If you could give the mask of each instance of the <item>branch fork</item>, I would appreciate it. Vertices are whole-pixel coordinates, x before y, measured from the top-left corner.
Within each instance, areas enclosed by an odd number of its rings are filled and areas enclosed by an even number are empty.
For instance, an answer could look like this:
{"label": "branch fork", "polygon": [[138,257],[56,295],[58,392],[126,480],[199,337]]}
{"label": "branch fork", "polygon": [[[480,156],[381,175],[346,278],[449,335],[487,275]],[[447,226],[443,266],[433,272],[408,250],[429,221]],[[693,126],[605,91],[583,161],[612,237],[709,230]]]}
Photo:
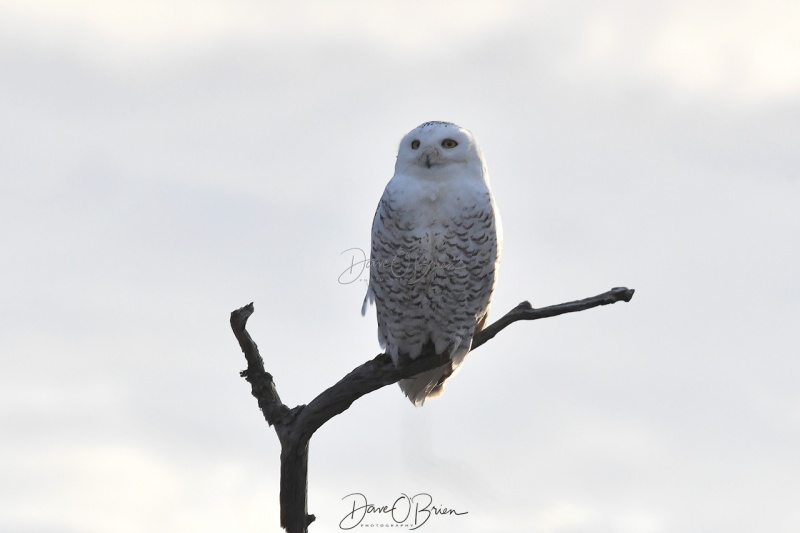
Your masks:
{"label": "branch fork", "polygon": [[[239,373],[251,384],[251,390],[268,424],[274,427],[281,444],[281,472],[280,491],[281,525],[288,533],[306,533],[308,527],[316,518],[307,512],[307,474],[309,442],[314,432],[330,419],[348,409],[355,400],[378,389],[417,374],[449,363],[448,354],[437,354],[428,346],[418,358],[396,368],[387,354],[381,354],[354,369],[338,382],[321,393],[308,404],[289,408],[280,399],[272,375],[266,371],[257,346],[246,329],[247,320],[255,310],[251,303],[231,313],[230,324],[247,361],[247,369]],[[495,322],[478,333],[473,340],[472,351],[486,343],[511,324],[521,320],[535,320],[589,309],[622,301],[629,302],[633,297],[634,289],[617,287],[599,295],[579,300],[537,309],[525,300]]]}

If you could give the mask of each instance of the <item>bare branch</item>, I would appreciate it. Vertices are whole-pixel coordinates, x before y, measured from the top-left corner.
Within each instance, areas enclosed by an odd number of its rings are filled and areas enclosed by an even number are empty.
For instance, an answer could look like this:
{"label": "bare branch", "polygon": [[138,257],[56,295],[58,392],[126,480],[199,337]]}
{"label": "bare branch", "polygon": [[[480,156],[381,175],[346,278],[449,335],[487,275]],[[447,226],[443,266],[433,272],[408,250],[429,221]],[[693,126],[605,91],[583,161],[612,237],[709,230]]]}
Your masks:
{"label": "bare branch", "polygon": [[[382,354],[356,368],[334,385],[320,394],[298,414],[298,422],[303,432],[308,438],[320,427],[331,418],[345,411],[357,399],[380,388],[420,373],[449,363],[449,357],[445,354],[436,355],[429,343],[423,350],[421,356],[405,365],[395,367],[388,355]],[[520,320],[533,320],[586,310],[598,306],[611,304],[621,301],[629,302],[635,290],[624,288],[615,288],[602,294],[581,300],[535,309],[527,301],[523,302],[492,324],[481,331],[473,340],[472,351],[484,344],[509,325]]]}
{"label": "bare branch", "polygon": [[[249,365],[241,374],[249,383],[267,422],[275,428],[282,446],[281,459],[281,524],[288,533],[305,533],[314,516],[307,514],[307,470],[309,441],[314,432],[330,419],[348,409],[355,400],[378,389],[417,374],[450,363],[447,354],[436,355],[431,344],[426,345],[420,357],[396,368],[388,355],[381,354],[354,369],[338,382],[321,393],[306,406],[301,405],[291,409],[281,402],[271,375],[265,371],[263,361],[255,343],[245,329],[247,320],[255,310],[252,303],[231,313],[231,326]],[[589,309],[622,301],[630,302],[635,290],[618,287],[593,297],[538,309],[532,308],[529,302],[523,302],[475,336],[472,346],[473,350],[486,343],[509,325],[520,320],[535,320]]]}
{"label": "bare branch", "polygon": [[232,329],[246,358],[248,365],[246,370],[240,372],[240,376],[245,378],[251,385],[251,393],[257,400],[267,422],[271,426],[277,423],[289,412],[289,408],[282,403],[276,389],[272,375],[265,371],[263,360],[260,355],[257,346],[245,328],[248,319],[254,312],[253,302],[231,313],[230,321]]}
{"label": "bare branch", "polygon": [[491,339],[507,326],[519,320],[533,320],[557,316],[563,314],[581,311],[604,305],[614,304],[620,301],[629,302],[632,298],[635,290],[622,287],[616,287],[604,293],[584,299],[546,307],[537,309],[533,308],[528,301],[524,301],[505,315],[489,326],[483,329],[474,339],[471,350],[475,349]]}
{"label": "bare branch", "polygon": [[274,383],[273,377],[266,371],[257,346],[245,328],[248,319],[254,311],[253,302],[231,313],[230,323],[233,331],[247,360],[248,368],[240,373],[251,385],[251,392],[256,399],[268,424],[275,427],[281,446],[281,469],[280,492],[281,525],[288,533],[303,533],[307,531],[307,526],[315,520],[314,515],[307,514],[307,486],[308,438],[303,439],[296,429],[295,416],[302,406],[290,409],[281,402]]}

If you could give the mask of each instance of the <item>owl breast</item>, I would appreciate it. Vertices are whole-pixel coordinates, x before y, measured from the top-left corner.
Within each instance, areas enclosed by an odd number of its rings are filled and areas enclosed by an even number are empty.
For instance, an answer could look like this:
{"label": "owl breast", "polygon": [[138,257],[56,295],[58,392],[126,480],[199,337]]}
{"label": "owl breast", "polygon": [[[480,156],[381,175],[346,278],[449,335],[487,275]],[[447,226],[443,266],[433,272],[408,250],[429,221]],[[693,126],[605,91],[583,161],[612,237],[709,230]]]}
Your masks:
{"label": "owl breast", "polygon": [[478,194],[456,194],[446,191],[424,191],[415,197],[406,193],[397,194],[387,188],[376,215],[373,231],[371,285],[377,309],[380,342],[397,363],[402,356],[417,358],[426,342],[432,341],[437,353],[449,352],[453,356],[467,352],[478,322],[487,314],[494,285],[497,257],[497,235],[489,192]]}

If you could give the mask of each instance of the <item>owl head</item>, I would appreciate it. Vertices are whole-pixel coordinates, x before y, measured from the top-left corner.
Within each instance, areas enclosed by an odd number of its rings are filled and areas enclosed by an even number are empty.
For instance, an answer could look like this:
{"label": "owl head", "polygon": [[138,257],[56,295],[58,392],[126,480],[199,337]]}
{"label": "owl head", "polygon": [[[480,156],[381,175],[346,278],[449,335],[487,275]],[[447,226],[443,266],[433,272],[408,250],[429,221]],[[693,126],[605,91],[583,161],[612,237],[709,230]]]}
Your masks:
{"label": "owl head", "polygon": [[485,167],[482,155],[472,134],[469,130],[449,122],[431,121],[422,124],[407,134],[401,142],[397,156],[396,173],[407,173],[424,176],[437,176],[444,170],[450,170],[463,172],[465,169],[482,171]]}

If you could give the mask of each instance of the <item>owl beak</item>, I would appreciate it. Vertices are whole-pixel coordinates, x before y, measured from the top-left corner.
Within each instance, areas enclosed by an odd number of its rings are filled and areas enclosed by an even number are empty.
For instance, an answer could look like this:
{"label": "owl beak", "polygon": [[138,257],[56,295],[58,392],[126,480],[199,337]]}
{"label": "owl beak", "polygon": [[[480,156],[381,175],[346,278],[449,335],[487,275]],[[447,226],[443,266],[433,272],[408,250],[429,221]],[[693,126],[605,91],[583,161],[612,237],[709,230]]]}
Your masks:
{"label": "owl beak", "polygon": [[435,148],[425,150],[420,156],[419,160],[425,167],[430,168],[436,164],[440,154],[438,152]]}

